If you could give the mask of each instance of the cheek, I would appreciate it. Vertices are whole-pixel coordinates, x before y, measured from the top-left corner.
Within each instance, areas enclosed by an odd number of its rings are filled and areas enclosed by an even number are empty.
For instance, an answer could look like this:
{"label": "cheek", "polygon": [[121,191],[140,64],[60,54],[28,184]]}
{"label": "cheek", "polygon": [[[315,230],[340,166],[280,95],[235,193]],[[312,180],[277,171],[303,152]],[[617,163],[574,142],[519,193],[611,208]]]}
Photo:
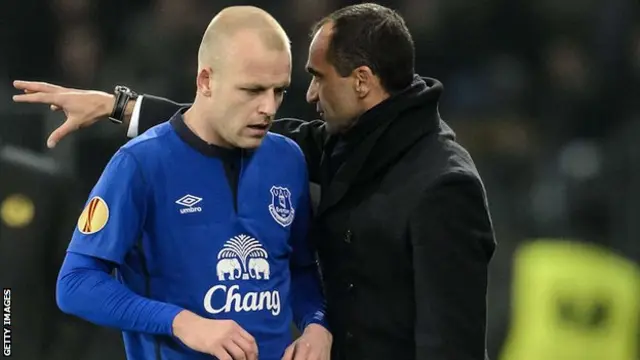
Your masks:
{"label": "cheek", "polygon": [[256,105],[251,102],[241,102],[232,107],[227,117],[228,121],[228,127],[237,133],[242,132],[246,126],[250,124],[255,117],[256,112]]}
{"label": "cheek", "polygon": [[323,86],[318,89],[318,97],[320,102],[325,110],[334,110],[336,107],[336,103],[335,99],[338,97],[334,89],[328,86]]}
{"label": "cheek", "polygon": [[334,112],[342,112],[350,107],[350,105],[353,101],[353,94],[346,87],[338,85],[339,86],[328,87],[324,88],[321,94],[321,99],[324,99],[324,103],[328,108]]}

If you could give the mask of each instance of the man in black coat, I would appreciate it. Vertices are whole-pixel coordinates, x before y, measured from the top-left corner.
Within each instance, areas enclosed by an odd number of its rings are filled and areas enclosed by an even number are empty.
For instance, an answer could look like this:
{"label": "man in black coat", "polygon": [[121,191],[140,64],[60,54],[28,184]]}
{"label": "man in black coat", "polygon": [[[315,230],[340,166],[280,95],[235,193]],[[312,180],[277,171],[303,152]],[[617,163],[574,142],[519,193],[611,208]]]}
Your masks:
{"label": "man in black coat", "polygon": [[[454,133],[439,116],[438,101],[443,88],[439,81],[414,75],[414,43],[403,19],[392,10],[375,4],[360,4],[341,9],[324,18],[314,28],[306,70],[313,76],[306,98],[316,106],[323,119],[309,122],[293,119],[282,119],[274,122],[271,130],[295,139],[306,155],[311,182],[320,185],[321,194],[310,236],[318,250],[326,294],[330,325],[334,338],[332,359],[363,360],[387,359],[464,360],[485,359],[487,271],[496,244],[483,183],[468,152],[455,141]],[[19,96],[16,101],[48,103],[64,109],[69,119],[49,139],[56,141],[70,132],[110,115],[113,121],[127,123],[129,136],[134,136],[171,117],[183,105],[149,95],[139,97],[123,88],[114,95],[98,92],[76,91],[48,84],[18,82],[15,87],[35,93]],[[268,96],[269,88],[252,89],[259,96]]]}

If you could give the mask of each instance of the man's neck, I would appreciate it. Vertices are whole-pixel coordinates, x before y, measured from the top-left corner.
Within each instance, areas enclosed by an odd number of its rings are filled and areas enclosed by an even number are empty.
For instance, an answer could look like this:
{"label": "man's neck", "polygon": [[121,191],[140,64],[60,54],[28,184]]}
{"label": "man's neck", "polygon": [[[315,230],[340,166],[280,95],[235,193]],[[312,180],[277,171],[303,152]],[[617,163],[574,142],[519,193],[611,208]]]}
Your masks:
{"label": "man's neck", "polygon": [[359,113],[359,115],[355,117],[347,128],[344,128],[341,132],[343,135],[349,132],[359,121],[361,116],[380,104],[388,99],[391,96],[385,91],[380,90],[370,94],[365,98],[362,101],[363,106],[362,107],[363,110]]}
{"label": "man's neck", "polygon": [[198,106],[196,101],[183,115],[185,125],[197,136],[208,144],[226,148],[231,148],[232,146],[223,140],[216,132],[209,123]]}
{"label": "man's neck", "polygon": [[365,98],[363,99],[364,109],[363,113],[364,113],[375,107],[389,98],[390,94],[380,88],[379,90],[374,91]]}

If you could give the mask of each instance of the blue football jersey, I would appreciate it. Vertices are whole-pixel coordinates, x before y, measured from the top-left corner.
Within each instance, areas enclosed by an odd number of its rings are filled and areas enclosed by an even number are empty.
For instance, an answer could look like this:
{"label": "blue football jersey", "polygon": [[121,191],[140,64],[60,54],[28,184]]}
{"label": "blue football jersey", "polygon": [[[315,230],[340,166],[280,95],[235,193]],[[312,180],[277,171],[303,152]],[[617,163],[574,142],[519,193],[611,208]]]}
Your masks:
{"label": "blue football jersey", "polygon": [[[136,293],[144,297],[176,305],[210,319],[233,319],[256,338],[261,360],[280,359],[286,347],[291,343],[290,262],[312,264],[315,260],[306,240],[310,211],[306,164],[300,148],[292,141],[280,135],[268,133],[260,147],[243,153],[239,165],[237,198],[226,176],[223,161],[218,157],[199,151],[184,140],[176,129],[184,124],[179,112],[171,121],[157,126],[127,143],[113,156],[90,195],[69,247],[69,251],[103,259],[118,264],[118,279]],[[190,350],[175,337],[129,332],[124,332],[125,347],[128,359],[212,359],[207,355]]]}

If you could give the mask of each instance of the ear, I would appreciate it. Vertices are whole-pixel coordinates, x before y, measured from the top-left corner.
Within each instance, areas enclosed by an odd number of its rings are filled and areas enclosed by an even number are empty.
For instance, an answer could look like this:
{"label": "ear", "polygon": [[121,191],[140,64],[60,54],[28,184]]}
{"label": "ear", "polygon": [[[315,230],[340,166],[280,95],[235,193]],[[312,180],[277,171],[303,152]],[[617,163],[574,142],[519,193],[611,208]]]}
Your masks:
{"label": "ear", "polygon": [[211,92],[212,70],[210,67],[206,67],[200,69],[197,75],[197,91],[204,96],[207,97],[211,96]]}
{"label": "ear", "polygon": [[358,94],[358,96],[362,98],[368,95],[373,89],[376,83],[376,78],[371,69],[367,66],[361,66],[353,70],[353,74],[355,79],[355,89]]}

